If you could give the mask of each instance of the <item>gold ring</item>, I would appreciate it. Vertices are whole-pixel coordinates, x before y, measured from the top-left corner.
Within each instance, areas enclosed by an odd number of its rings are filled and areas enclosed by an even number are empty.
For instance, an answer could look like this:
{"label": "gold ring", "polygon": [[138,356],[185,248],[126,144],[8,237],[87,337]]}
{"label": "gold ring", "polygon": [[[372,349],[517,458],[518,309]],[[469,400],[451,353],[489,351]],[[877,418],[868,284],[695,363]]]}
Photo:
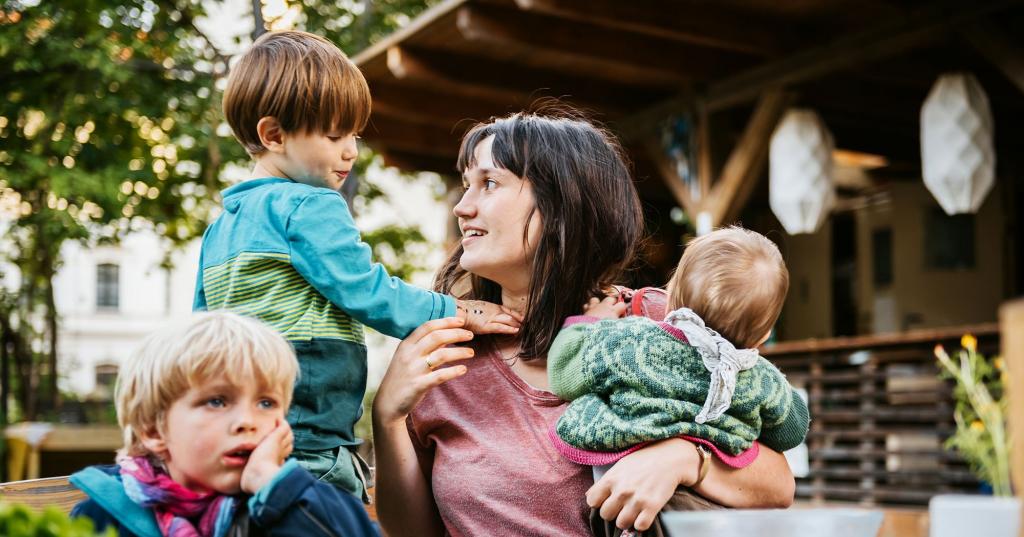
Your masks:
{"label": "gold ring", "polygon": [[433,370],[435,366],[431,361],[429,357],[425,357],[424,360],[429,370]]}

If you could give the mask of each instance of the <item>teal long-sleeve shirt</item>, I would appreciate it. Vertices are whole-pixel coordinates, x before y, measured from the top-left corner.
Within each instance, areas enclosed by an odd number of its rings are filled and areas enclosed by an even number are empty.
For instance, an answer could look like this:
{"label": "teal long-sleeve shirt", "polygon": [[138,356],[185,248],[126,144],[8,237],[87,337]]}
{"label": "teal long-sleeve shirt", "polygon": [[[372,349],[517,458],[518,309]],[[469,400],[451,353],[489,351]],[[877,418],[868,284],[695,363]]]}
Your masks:
{"label": "teal long-sleeve shirt", "polygon": [[193,308],[197,310],[225,309],[262,320],[283,334],[294,345],[301,368],[288,418],[294,430],[296,450],[319,450],[358,444],[352,428],[359,417],[366,381],[366,353],[362,325],[401,339],[426,321],[456,314],[454,298],[419,288],[389,275],[383,266],[371,260],[371,249],[363,241],[345,201],[337,192],[276,177],[246,181],[222,191],[224,212],[204,233]]}

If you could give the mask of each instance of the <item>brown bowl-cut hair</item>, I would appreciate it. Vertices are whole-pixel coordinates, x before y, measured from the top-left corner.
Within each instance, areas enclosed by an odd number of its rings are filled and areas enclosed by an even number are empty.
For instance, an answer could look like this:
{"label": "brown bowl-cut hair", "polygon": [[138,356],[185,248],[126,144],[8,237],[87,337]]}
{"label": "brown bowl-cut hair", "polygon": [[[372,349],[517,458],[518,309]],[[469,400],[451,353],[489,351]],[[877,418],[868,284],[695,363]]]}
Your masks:
{"label": "brown bowl-cut hair", "polygon": [[365,79],[356,65],[333,43],[317,35],[299,31],[282,31],[263,34],[243,55],[231,71],[223,98],[224,114],[235,136],[251,155],[256,156],[266,151],[257,134],[257,123],[264,117],[275,117],[286,133],[322,133],[335,132],[341,135],[362,131],[367,124],[371,109],[371,96]]}
{"label": "brown bowl-cut hair", "polygon": [[756,232],[732,225],[690,240],[668,285],[669,309],[673,310],[684,306],[692,310],[703,319],[706,325],[740,348],[753,348],[774,325],[780,315],[789,286],[789,274],[779,249],[771,240]]}
{"label": "brown bowl-cut hair", "polygon": [[[556,110],[550,107],[545,115],[518,113],[475,126],[463,137],[457,168],[461,173],[474,164],[474,150],[482,140],[494,136],[492,151],[495,164],[531,183],[536,205],[529,217],[539,214],[543,226],[532,263],[525,319],[518,334],[521,358],[526,360],[544,358],[565,317],[578,314],[589,297],[602,294],[633,258],[644,229],[641,206],[621,147],[611,135],[587,121],[571,108],[561,106]],[[466,298],[501,303],[501,288],[496,282],[468,273],[459,264],[464,250],[458,244],[434,281],[436,290]],[[523,242],[527,241],[528,224],[523,230]]]}

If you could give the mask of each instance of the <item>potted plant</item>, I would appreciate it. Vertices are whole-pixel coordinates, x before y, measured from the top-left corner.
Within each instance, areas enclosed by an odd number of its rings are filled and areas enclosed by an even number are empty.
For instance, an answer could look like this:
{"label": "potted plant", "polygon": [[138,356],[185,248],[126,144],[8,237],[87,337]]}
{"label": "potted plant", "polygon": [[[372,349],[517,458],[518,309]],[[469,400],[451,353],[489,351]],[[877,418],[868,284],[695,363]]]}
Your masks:
{"label": "potted plant", "polygon": [[954,380],[955,418],[956,429],[945,445],[959,453],[978,477],[992,487],[992,495],[940,495],[933,497],[929,505],[930,537],[948,537],[968,535],[983,535],[987,537],[1017,537],[1020,520],[1020,501],[1013,495],[1010,473],[1010,444],[1006,426],[1006,400],[1003,389],[1005,374],[1003,363],[999,357],[990,360],[977,351],[977,339],[968,334],[962,337],[960,350],[950,356],[941,345],[936,345],[934,352],[941,368],[940,377]]}

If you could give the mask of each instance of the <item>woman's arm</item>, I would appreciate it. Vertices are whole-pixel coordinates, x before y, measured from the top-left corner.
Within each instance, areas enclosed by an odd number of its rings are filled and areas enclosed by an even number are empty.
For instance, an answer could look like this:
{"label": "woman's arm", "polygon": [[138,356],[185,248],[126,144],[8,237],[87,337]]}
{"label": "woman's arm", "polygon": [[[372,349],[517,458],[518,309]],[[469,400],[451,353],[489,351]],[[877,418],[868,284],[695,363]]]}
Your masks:
{"label": "woman's arm", "polygon": [[[587,493],[587,501],[590,506],[600,509],[600,515],[606,520],[614,520],[619,528],[648,529],[661,509],[667,502],[678,485],[691,486],[697,479],[701,460],[693,443],[677,437],[658,442],[628,455],[616,463]],[[792,502],[795,489],[795,482],[784,456],[762,446],[758,458],[747,467],[740,469],[731,468],[712,457],[712,468],[695,490],[708,499],[730,507],[788,507]]]}
{"label": "woman's arm", "polygon": [[455,318],[446,318],[427,322],[412,333],[400,344],[394,355],[376,396],[373,407],[374,448],[376,461],[376,493],[378,518],[386,534],[392,537],[411,535],[422,536],[443,536],[444,529],[427,479],[421,465],[405,422],[409,414],[431,388],[464,374],[466,370],[465,366],[438,367],[451,362],[472,357],[473,349],[465,347],[448,347],[448,345],[467,341],[472,338],[472,333],[461,329],[463,320]]}

